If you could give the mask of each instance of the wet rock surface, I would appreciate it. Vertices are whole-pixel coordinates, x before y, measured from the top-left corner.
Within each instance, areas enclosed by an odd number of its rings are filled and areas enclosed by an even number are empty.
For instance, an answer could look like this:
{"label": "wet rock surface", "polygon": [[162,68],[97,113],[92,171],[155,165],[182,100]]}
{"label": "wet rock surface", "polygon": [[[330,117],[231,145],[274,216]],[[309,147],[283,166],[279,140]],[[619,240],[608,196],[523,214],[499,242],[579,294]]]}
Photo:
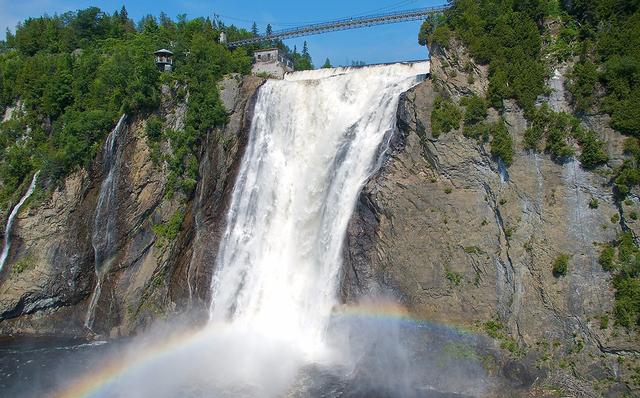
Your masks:
{"label": "wet rock surface", "polygon": [[[115,225],[110,238],[114,247],[107,259],[108,267],[97,302],[95,320],[90,331],[85,324],[88,307],[97,282],[94,267],[95,256],[92,240],[96,210],[101,183],[105,179],[102,155],[98,157],[88,171],[80,171],[69,178],[43,203],[34,205],[20,214],[15,225],[11,250],[0,284],[0,330],[4,334],[71,335],[99,334],[114,337],[126,335],[179,308],[184,309],[186,304],[201,305],[207,294],[217,243],[224,220],[223,214],[238,163],[247,138],[248,123],[251,119],[252,99],[263,79],[232,76],[222,84],[228,93],[225,104],[229,110],[229,124],[210,132],[202,145],[200,173],[202,177],[192,198],[176,195],[171,199],[165,198],[168,173],[167,167],[152,160],[151,151],[146,140],[146,120],[139,118],[128,120],[118,137],[114,165],[114,204],[109,216]],[[184,126],[186,103],[178,99],[177,88],[164,87],[161,111],[166,127],[180,131]],[[154,234],[153,226],[168,221],[180,208],[185,214],[180,232],[174,241],[168,242]],[[165,146],[162,151],[172,150]]]}
{"label": "wet rock surface", "polygon": [[[342,289],[343,299],[356,301],[361,293],[370,290],[392,292],[421,319],[464,326],[485,334],[487,322],[495,322],[503,328],[496,339],[496,346],[508,360],[503,366],[503,375],[522,391],[551,394],[552,386],[562,386],[562,391],[572,396],[598,396],[619,390],[631,391],[627,384],[633,372],[623,371],[613,346],[637,352],[638,336],[623,329],[600,328],[600,318],[611,312],[613,304],[611,277],[598,263],[601,245],[616,239],[626,222],[612,223],[612,215],[619,214],[606,173],[586,172],[577,161],[557,163],[544,154],[534,154],[520,149],[527,123],[515,102],[506,101],[503,116],[515,141],[516,151],[513,163],[507,170],[491,158],[489,145],[464,137],[461,131],[455,131],[435,139],[430,135],[430,117],[436,95],[444,95],[456,99],[472,93],[480,94],[486,85],[483,68],[463,66],[469,61],[463,50],[454,50],[454,54],[435,48],[432,66],[434,77],[406,93],[398,111],[398,128],[385,163],[364,189],[349,227],[345,250],[345,277]],[[614,162],[621,154],[619,147],[623,137],[593,117],[586,120],[609,142]],[[570,257],[568,274],[563,278],[552,273],[553,261],[563,252]],[[564,95],[551,95],[557,107],[565,110]],[[589,207],[593,197],[600,203],[596,210]],[[466,78],[467,70],[476,75],[475,80]]]}

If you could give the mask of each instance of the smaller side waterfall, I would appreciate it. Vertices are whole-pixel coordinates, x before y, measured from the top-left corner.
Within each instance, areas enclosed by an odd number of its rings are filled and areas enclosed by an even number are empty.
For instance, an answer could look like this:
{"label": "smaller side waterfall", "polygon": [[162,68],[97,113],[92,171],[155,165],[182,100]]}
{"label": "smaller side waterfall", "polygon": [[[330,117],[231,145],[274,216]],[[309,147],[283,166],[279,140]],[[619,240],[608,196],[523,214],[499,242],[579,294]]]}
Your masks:
{"label": "smaller side waterfall", "polygon": [[26,201],[33,193],[35,189],[37,181],[40,171],[37,171],[34,175],[32,179],[31,183],[27,191],[10,213],[5,229],[5,239],[4,246],[2,252],[0,256],[0,272],[4,267],[9,253],[11,242],[11,232],[14,220],[17,215],[19,211]]}
{"label": "smaller side waterfall", "polygon": [[94,259],[96,279],[96,284],[86,315],[85,325],[88,329],[92,329],[95,318],[95,310],[101,294],[101,289],[104,276],[110,267],[115,241],[115,201],[117,150],[117,139],[125,125],[126,115],[122,115],[117,124],[107,138],[103,150],[103,157],[102,161],[104,178],[100,188],[95,214],[92,238],[92,244],[94,251]]}

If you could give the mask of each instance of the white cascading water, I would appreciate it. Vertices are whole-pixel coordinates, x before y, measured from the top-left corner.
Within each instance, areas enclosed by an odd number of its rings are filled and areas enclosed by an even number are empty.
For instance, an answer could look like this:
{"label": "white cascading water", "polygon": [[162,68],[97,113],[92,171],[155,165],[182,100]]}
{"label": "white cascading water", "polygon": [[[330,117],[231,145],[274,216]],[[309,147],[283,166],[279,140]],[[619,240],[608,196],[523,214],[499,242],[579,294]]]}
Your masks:
{"label": "white cascading water", "polygon": [[126,115],[123,114],[115,127],[108,136],[104,144],[102,164],[104,178],[100,188],[95,214],[92,237],[92,244],[94,251],[94,259],[96,279],[96,284],[87,312],[85,320],[85,326],[90,329],[93,327],[96,306],[100,297],[102,281],[105,273],[109,269],[110,258],[115,250],[115,208],[116,180],[115,176],[117,159],[117,139],[125,125]]}
{"label": "white cascading water", "polygon": [[19,211],[26,201],[33,193],[35,189],[37,181],[40,171],[37,171],[33,176],[31,183],[26,193],[20,200],[12,210],[8,218],[7,223],[5,229],[5,237],[4,246],[2,252],[0,256],[0,272],[4,267],[9,253],[11,242],[11,232],[15,217],[16,217]]}
{"label": "white cascading water", "polygon": [[376,161],[394,129],[400,95],[418,83],[429,71],[429,62],[354,68],[325,69],[287,74],[283,81],[270,80],[260,89],[255,107],[249,142],[234,190],[225,233],[220,247],[212,285],[211,323],[227,323],[236,329],[251,332],[263,338],[284,342],[305,357],[303,361],[318,360],[324,352],[324,336],[333,307],[337,304],[337,287],[342,261],[342,248],[347,226],[361,188],[376,166]]}
{"label": "white cascading water", "polygon": [[[419,82],[429,71],[429,62],[348,69],[332,69],[288,74],[283,81],[268,80],[258,91],[248,143],[236,181],[212,280],[210,321],[205,327],[180,331],[181,322],[171,320],[128,344],[115,355],[116,361],[105,368],[109,376],[122,363],[126,364],[118,377],[105,384],[94,396],[171,397],[179,396],[233,398],[369,397],[374,396],[414,398],[461,391],[463,396],[487,396],[488,377],[480,361],[453,358],[443,350],[453,341],[468,348],[474,339],[439,325],[407,322],[390,317],[349,317],[349,308],[339,306],[337,296],[346,230],[361,188],[379,164],[395,126],[400,95]],[[106,177],[101,196],[110,190]],[[105,256],[97,243],[95,255]],[[383,297],[371,297],[373,306],[378,298],[386,305]],[[106,195],[100,202],[108,208]],[[106,228],[106,221],[95,224]]]}

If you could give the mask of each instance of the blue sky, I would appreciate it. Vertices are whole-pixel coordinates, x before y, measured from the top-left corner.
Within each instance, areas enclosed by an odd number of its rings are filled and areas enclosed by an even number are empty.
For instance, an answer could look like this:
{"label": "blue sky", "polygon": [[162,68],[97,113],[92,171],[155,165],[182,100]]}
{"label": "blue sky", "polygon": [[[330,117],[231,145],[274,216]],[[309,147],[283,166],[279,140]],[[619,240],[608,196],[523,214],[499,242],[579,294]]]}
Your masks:
{"label": "blue sky", "polygon": [[[16,24],[27,17],[58,13],[93,6],[97,6],[106,11],[111,12],[125,5],[131,17],[136,20],[147,14],[158,15],[162,10],[172,17],[185,12],[189,18],[218,15],[228,24],[249,28],[252,23],[247,21],[255,21],[263,32],[267,23],[271,23],[275,30],[291,27],[300,24],[317,22],[365,14],[410,9],[444,4],[446,0],[327,0],[312,2],[301,0],[213,0],[207,1],[185,0],[131,0],[109,1],[95,0],[91,1],[79,0],[0,0],[0,37],[4,37],[4,32],[8,28],[13,31]],[[418,21],[323,34],[316,36],[286,40],[285,43],[291,47],[295,45],[300,49],[304,40],[307,40],[315,65],[320,66],[327,57],[336,65],[348,64],[354,61],[363,61],[367,63],[374,63],[421,59],[427,58],[427,50],[417,44],[417,33],[420,25]]]}

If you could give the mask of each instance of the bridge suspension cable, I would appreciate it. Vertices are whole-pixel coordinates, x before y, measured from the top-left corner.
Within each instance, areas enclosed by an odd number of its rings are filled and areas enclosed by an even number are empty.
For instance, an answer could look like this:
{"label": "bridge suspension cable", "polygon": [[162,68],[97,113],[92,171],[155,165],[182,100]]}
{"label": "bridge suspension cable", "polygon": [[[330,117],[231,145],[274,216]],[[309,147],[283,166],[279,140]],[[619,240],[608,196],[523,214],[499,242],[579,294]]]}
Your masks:
{"label": "bridge suspension cable", "polygon": [[257,44],[266,41],[279,40],[297,37],[319,34],[328,32],[346,30],[385,24],[389,24],[424,19],[431,15],[440,13],[447,9],[447,6],[438,6],[418,9],[356,17],[309,25],[276,31],[269,35],[260,35],[252,38],[235,41],[228,44],[230,48],[246,45]]}

